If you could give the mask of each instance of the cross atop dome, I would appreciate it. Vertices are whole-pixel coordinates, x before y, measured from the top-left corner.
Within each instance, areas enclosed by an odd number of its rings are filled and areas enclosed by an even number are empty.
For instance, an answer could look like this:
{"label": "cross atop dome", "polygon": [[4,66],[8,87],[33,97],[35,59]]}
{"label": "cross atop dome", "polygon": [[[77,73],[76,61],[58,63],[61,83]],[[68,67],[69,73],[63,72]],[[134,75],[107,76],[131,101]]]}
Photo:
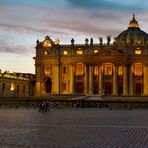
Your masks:
{"label": "cross atop dome", "polygon": [[135,13],[133,11],[133,17],[129,24],[129,28],[139,28],[139,26],[138,22],[135,18]]}

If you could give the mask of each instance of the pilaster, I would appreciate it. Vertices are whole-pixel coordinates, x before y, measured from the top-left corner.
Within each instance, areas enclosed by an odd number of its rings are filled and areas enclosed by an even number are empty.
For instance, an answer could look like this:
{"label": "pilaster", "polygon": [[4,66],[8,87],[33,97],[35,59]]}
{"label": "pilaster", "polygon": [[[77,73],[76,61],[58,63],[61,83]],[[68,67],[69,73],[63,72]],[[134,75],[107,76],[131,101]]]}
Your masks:
{"label": "pilaster", "polygon": [[89,65],[89,94],[92,94],[93,92],[93,65]]}
{"label": "pilaster", "polygon": [[129,78],[129,95],[133,95],[134,94],[133,91],[133,76],[132,65],[130,65]]}
{"label": "pilaster", "polygon": [[69,68],[70,68],[70,93],[73,94],[74,94],[74,87],[75,89],[74,82],[74,67],[72,63]]}
{"label": "pilaster", "polygon": [[127,70],[127,65],[124,65],[123,71],[124,69],[123,74],[123,95],[128,95],[128,86],[127,83],[128,85],[127,81],[128,79],[127,78],[127,73],[128,75]]}
{"label": "pilaster", "polygon": [[85,64],[85,71],[84,84],[85,82],[84,93],[87,94],[88,92],[88,73],[89,69],[88,68],[88,64]]}
{"label": "pilaster", "polygon": [[117,95],[117,66],[115,64],[113,67],[113,94],[111,95]]}
{"label": "pilaster", "polygon": [[143,90],[144,94],[142,95],[148,96],[148,64],[145,64],[144,67],[144,85]]}
{"label": "pilaster", "polygon": [[102,69],[102,65],[99,65],[99,96],[103,95],[103,76]]}

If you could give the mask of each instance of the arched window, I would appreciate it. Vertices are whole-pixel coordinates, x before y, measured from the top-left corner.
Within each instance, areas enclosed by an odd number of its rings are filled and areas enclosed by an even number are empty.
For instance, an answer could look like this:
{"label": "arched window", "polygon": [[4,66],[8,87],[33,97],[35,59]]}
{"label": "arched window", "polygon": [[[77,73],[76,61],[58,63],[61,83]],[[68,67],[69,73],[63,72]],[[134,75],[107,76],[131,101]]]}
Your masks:
{"label": "arched window", "polygon": [[105,75],[107,76],[111,76],[112,74],[112,64],[106,64],[105,67]]}
{"label": "arched window", "polygon": [[143,72],[143,67],[141,63],[138,63],[134,65],[134,72],[135,76],[142,76]]}
{"label": "arched window", "polygon": [[121,76],[123,75],[123,68],[124,67],[120,66],[118,68],[118,75]]}
{"label": "arched window", "polygon": [[76,75],[83,75],[84,73],[84,65],[80,63],[76,65]]}
{"label": "arched window", "polygon": [[99,75],[99,67],[98,66],[94,66],[94,75]]}

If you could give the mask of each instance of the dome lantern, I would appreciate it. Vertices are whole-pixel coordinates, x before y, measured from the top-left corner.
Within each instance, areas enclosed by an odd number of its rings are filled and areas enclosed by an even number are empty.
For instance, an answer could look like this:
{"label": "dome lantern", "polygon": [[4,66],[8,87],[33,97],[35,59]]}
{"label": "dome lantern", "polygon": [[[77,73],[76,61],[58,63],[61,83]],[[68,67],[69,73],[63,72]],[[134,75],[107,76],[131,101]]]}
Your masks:
{"label": "dome lantern", "polygon": [[135,14],[133,12],[133,17],[129,24],[129,28],[139,28],[139,26],[138,22],[135,18]]}

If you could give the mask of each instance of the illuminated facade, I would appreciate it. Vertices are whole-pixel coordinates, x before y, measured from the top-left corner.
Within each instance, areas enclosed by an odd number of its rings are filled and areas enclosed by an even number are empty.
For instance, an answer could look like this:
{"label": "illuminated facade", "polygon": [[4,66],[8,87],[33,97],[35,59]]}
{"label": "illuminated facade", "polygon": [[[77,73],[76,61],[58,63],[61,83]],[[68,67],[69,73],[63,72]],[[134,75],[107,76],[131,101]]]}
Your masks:
{"label": "illuminated facade", "polygon": [[36,52],[35,62],[36,76],[36,95],[57,94],[87,94],[110,95],[148,95],[148,34],[141,30],[138,23],[135,18],[135,14],[133,17],[129,24],[128,28],[117,36],[114,40],[113,44],[109,43],[111,42],[110,36],[107,37],[107,42],[108,43],[104,44],[102,38],[99,38],[99,43],[94,45],[92,37],[90,40],[86,39],[84,44],[75,44],[74,39],[72,39],[70,45],[60,45],[59,41],[53,42],[51,38],[47,36],[44,41],[41,42],[37,39]]}
{"label": "illuminated facade", "polygon": [[16,73],[10,73],[9,71],[5,71],[3,74],[0,69],[0,98],[10,97],[14,97],[18,98],[25,97],[34,96],[35,94],[34,95],[35,89],[35,78],[33,74]]}

